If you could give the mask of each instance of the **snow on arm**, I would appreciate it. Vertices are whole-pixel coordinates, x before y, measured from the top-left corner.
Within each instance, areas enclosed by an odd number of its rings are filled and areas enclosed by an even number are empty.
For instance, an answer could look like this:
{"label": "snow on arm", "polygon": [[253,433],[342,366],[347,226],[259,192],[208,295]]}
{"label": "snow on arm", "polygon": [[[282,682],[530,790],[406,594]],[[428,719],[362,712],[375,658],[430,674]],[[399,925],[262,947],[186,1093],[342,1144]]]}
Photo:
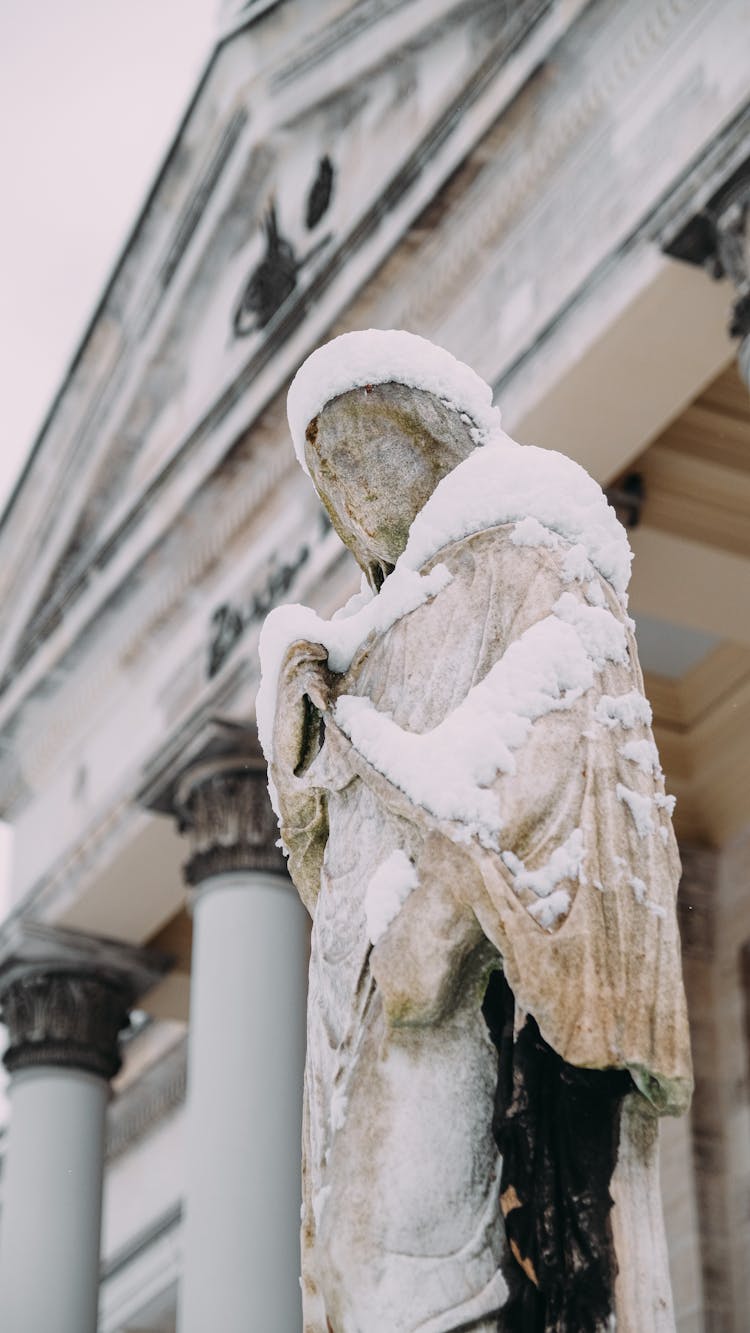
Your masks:
{"label": "snow on arm", "polygon": [[382,634],[398,619],[416,608],[447,586],[452,577],[444,565],[436,565],[426,576],[405,568],[394,573],[385,582],[378,596],[356,594],[330,622],[308,609],[295,603],[275,608],[267,617],[260,635],[261,682],[256,701],[256,712],[260,742],[268,763],[273,759],[273,729],[275,716],[277,687],[283,660],[288,648],[298,640],[322,645],[327,649],[329,669],[338,672],[346,672],[360,646],[371,633]]}
{"label": "snow on arm", "polygon": [[373,945],[377,943],[402,908],[407,898],[418,883],[416,869],[405,853],[395,849],[378,867],[368,884],[365,895],[365,909],[368,937]]}
{"label": "snow on arm", "polygon": [[502,658],[439,725],[423,734],[404,731],[387,714],[378,712],[367,698],[340,696],[334,714],[338,724],[367,761],[432,815],[462,825],[467,839],[476,834],[484,845],[497,849],[503,818],[496,792],[488,789],[498,773],[515,773],[515,751],[526,741],[534,721],[550,712],[570,708],[594,682],[594,665],[574,627],[552,614],[533,625],[507,649]]}

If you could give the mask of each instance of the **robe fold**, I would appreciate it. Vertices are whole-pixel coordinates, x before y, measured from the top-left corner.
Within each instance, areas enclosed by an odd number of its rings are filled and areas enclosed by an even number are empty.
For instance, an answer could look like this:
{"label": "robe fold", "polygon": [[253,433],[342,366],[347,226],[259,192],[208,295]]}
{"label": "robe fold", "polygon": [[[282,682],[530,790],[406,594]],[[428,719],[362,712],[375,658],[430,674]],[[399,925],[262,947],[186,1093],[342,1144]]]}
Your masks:
{"label": "robe fold", "polygon": [[[338,906],[327,921],[326,962],[316,978],[315,935],[311,976],[313,1038],[308,1052],[307,1107],[308,1253],[314,1252],[313,1196],[330,1187],[332,1141],[310,1145],[309,1120],[329,1116],[332,1096],[350,1109],[370,1033],[404,1033],[438,1024],[461,1002],[461,988],[485,984],[492,957],[499,959],[519,1013],[532,1015],[544,1040],[566,1063],[584,1069],[626,1069],[655,1112],[676,1114],[686,1109],[691,1087],[690,1051],[675,903],[680,867],[663,780],[653,746],[631,623],[610,584],[589,567],[582,578],[571,576],[567,544],[515,544],[513,524],[500,524],[445,546],[421,572],[443,563],[452,576],[438,594],[364,642],[344,675],[334,676],[321,750],[291,773],[271,764],[291,873],[316,920],[322,900],[338,892]],[[365,698],[390,730],[426,736],[446,720],[533,626],[593,608],[613,618],[625,650],[621,655],[591,649],[596,666],[589,688],[569,691],[534,719],[506,767],[483,785],[497,804],[497,838],[468,833],[465,822],[418,799],[412,783],[399,781],[397,745],[383,762],[379,749],[360,745],[337,700]],[[404,852],[416,869],[417,885],[373,948],[367,938],[363,905],[369,878],[393,849]],[[465,1234],[489,1236],[463,1298],[490,1321],[501,1304],[498,1291],[487,1286],[500,1241],[475,1219]],[[279,688],[278,727],[289,699],[304,692],[305,651],[298,645],[288,653]],[[364,1033],[354,1054],[352,1033],[335,1032],[331,1015],[349,1003]],[[335,924],[349,937],[348,980],[330,960]],[[458,1328],[427,1310],[404,1328]],[[459,1286],[446,1294],[446,1308],[460,1308]],[[309,1310],[318,1299],[314,1274],[308,1280]],[[321,1316],[309,1315],[306,1329],[326,1329]],[[342,1112],[337,1137],[347,1138],[346,1119]],[[487,1204],[486,1193],[476,1196],[476,1214]],[[618,1314],[618,1328],[636,1327]]]}

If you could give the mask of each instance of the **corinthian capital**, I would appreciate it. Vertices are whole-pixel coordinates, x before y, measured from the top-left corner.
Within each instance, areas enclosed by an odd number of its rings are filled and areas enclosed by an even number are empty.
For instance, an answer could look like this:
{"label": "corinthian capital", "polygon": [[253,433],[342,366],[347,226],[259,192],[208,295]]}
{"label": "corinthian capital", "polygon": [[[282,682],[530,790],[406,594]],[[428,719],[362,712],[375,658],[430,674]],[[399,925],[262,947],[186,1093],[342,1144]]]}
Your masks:
{"label": "corinthian capital", "polygon": [[9,922],[0,938],[0,1015],[10,1037],[3,1063],[10,1072],[39,1067],[59,1066],[77,1069],[110,1079],[120,1067],[118,1035],[129,1022],[129,1011],[138,997],[156,983],[167,967],[166,958],[113,941],[28,922]]}
{"label": "corinthian capital", "polygon": [[190,856],[183,871],[188,884],[197,885],[210,876],[228,872],[247,870],[285,872],[285,860],[277,847],[278,829],[267,791],[267,775],[265,763],[258,755],[224,756],[195,765],[183,776],[176,789],[174,803],[181,831],[187,834],[190,844]]}

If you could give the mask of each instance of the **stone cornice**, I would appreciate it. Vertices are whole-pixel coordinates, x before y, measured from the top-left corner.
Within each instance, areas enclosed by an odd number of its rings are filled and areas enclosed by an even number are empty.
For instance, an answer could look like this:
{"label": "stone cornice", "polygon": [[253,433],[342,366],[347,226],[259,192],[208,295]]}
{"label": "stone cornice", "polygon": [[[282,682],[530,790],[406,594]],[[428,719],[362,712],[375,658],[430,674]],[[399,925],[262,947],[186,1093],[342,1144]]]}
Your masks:
{"label": "stone cornice", "polygon": [[[249,420],[253,419],[311,346],[336,316],[337,312],[402,233],[442,179],[450,173],[516,89],[503,84],[495,91],[494,74],[512,50],[518,78],[523,77],[516,49],[531,26],[534,31],[549,20],[548,28],[529,52],[529,60],[538,61],[545,43],[551,43],[585,1],[567,6],[563,15],[543,0],[525,0],[522,6],[465,5],[446,3],[440,8],[445,20],[455,11],[455,22],[480,26],[487,46],[476,43],[477,66],[461,73],[466,82],[457,101],[434,106],[434,122],[425,124],[422,138],[413,142],[388,188],[387,198],[379,199],[359,217],[351,216],[339,241],[330,246],[306,289],[303,285],[284,309],[284,319],[275,322],[235,379],[225,384],[209,412],[199,414],[184,437],[179,440],[159,478],[159,506],[153,505],[152,484],[146,498],[127,491],[128,513],[97,554],[95,578],[65,593],[67,633],[60,636],[53,624],[45,630],[45,662],[52,639],[70,641],[70,613],[84,587],[88,616],[101,611],[104,597],[115,589],[110,585],[114,565],[118,582],[122,582],[125,564],[130,570],[154,545],[157,516],[160,536],[184,507],[187,477],[191,491],[199,488]],[[112,367],[105,358],[95,396],[87,406],[85,429],[70,432],[72,421],[50,422],[49,433],[62,429],[86,459],[87,470],[91,470],[83,436],[108,441],[117,426]],[[128,376],[121,377],[123,386],[136,375],[138,358],[145,357],[141,340],[130,332],[125,344],[121,335],[110,331],[120,349],[112,352],[115,362],[130,358]],[[12,597],[19,624],[14,643],[10,636],[4,645],[10,657],[21,640],[23,615],[33,614],[27,580],[27,592],[22,583]],[[396,26],[404,21],[399,11],[421,16],[421,26],[430,33],[436,24],[429,5],[394,6],[391,18]],[[241,134],[231,162],[222,176],[222,192],[237,187],[235,158],[246,156],[252,144]],[[165,301],[170,307],[172,323],[175,319],[181,280],[171,283]],[[140,272],[131,281],[139,289],[141,305],[148,302],[149,288]],[[206,245],[210,219],[206,208],[199,225],[201,247]],[[150,350],[152,359],[170,360],[158,340]],[[290,109],[282,96],[272,115],[283,117]],[[131,295],[127,324],[136,318],[138,304]],[[53,500],[56,515],[61,511],[58,493]],[[80,408],[69,407],[67,415],[80,416]],[[158,322],[167,326],[166,311],[161,311]],[[256,135],[255,120],[251,116],[252,128],[246,132]],[[389,227],[383,228],[384,212],[389,216]],[[10,570],[10,557],[18,541],[8,546]],[[51,542],[45,560],[53,560]],[[165,484],[171,499],[166,501]],[[17,609],[23,599],[24,611]],[[128,553],[123,560],[124,543]],[[412,35],[415,41],[419,24]]]}
{"label": "stone cornice", "polygon": [[158,955],[113,941],[25,921],[11,920],[0,934],[0,1011],[10,1037],[3,1063],[12,1072],[41,1067],[58,1066],[83,1070],[109,1080],[119,1069],[118,1033],[128,1024],[129,1012],[139,995],[152,987],[165,971],[169,961]]}
{"label": "stone cornice", "polygon": [[[741,375],[750,387],[750,157],[746,157],[729,180],[723,183],[715,194],[696,209],[678,234],[670,238],[665,248],[670,255],[705,268],[714,279],[727,278],[732,285],[734,299],[728,323],[730,335],[739,339],[738,358]],[[747,127],[745,123],[744,143],[747,147]]]}
{"label": "stone cornice", "polygon": [[[562,39],[553,65],[543,67],[467,161],[464,186],[435,200],[437,221],[416,222],[413,246],[399,246],[337,324],[335,332],[367,326],[411,328],[454,349],[503,393],[545,343],[554,340],[569,315],[605,273],[618,266],[637,237],[653,243],[657,216],[663,229],[684,204],[685,185],[696,190],[695,163],[701,159],[719,182],[732,171],[732,152],[747,141],[738,96],[742,65],[739,53],[729,64],[719,115],[709,75],[721,53],[740,46],[741,6],[734,2],[720,11],[703,0],[661,0],[622,7],[615,20],[611,6],[592,6]],[[657,61],[666,90],[680,86],[683,102],[653,110],[653,123],[632,111],[638,87],[647,106],[662,83],[653,81]],[[579,228],[560,227],[574,199],[582,206]],[[654,172],[647,171],[650,133],[654,146]],[[720,140],[722,164],[713,160]],[[634,151],[640,134],[642,151]]]}

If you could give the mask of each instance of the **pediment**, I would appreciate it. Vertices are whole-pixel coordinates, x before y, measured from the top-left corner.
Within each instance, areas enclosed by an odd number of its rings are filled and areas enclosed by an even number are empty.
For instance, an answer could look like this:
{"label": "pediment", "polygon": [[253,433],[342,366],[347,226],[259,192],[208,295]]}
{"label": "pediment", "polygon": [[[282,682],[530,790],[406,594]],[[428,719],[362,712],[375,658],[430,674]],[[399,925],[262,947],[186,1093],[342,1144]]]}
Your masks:
{"label": "pediment", "polygon": [[220,45],[39,440],[26,473],[0,528],[0,595],[6,610],[0,638],[0,676],[8,683],[63,621],[82,593],[117,557],[126,569],[128,545],[149,526],[156,535],[219,464],[222,457],[327,330],[492,121],[492,80],[521,35],[549,7],[533,0],[514,6],[456,3],[383,5],[331,2],[317,7],[317,29],[291,36],[279,5]]}

